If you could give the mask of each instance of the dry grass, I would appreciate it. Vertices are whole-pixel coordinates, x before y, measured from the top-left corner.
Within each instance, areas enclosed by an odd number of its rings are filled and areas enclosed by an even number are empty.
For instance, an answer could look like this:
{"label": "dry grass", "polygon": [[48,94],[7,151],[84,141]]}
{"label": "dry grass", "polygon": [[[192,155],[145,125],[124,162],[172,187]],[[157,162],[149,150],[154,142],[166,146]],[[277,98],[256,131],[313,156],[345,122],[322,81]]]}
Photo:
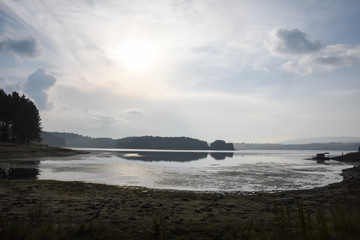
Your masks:
{"label": "dry grass", "polygon": [[271,194],[260,193],[252,195],[205,193],[199,193],[180,191],[167,191],[133,187],[121,187],[75,182],[8,180],[0,181],[0,235],[5,236],[0,239],[19,239],[11,237],[14,232],[22,234],[19,238],[26,239],[131,239],[317,239],[358,239],[360,226],[360,214],[359,209],[360,191],[357,178],[316,190],[294,191]]}

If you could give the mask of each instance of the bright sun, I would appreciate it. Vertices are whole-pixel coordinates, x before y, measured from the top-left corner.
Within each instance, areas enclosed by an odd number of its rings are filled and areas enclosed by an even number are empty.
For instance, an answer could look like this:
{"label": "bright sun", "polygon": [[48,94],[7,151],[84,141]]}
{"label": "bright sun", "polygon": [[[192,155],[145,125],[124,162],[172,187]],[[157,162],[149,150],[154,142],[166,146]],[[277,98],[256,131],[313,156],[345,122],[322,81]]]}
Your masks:
{"label": "bright sun", "polygon": [[129,70],[136,73],[141,73],[149,69],[154,61],[155,55],[153,47],[147,42],[142,40],[133,40],[131,41],[127,41],[120,45],[116,52],[117,56],[125,67]]}

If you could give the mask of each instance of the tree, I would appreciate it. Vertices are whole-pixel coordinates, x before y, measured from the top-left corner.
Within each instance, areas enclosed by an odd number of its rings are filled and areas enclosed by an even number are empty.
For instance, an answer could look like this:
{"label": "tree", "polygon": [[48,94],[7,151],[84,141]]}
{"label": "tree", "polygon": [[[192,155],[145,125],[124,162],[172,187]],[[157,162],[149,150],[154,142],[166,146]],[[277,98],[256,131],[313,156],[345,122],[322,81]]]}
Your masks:
{"label": "tree", "polygon": [[5,93],[1,88],[0,90],[0,140],[8,140],[9,135],[10,115],[10,96]]}
{"label": "tree", "polygon": [[233,144],[231,143],[226,143],[225,141],[221,140],[217,140],[213,142],[210,145],[210,150],[234,150]]}
{"label": "tree", "polygon": [[40,141],[40,135],[42,130],[41,123],[41,119],[38,110],[32,101],[24,96],[25,95],[20,96],[16,91],[8,95],[0,88],[0,140],[5,141],[30,142],[34,140]]}

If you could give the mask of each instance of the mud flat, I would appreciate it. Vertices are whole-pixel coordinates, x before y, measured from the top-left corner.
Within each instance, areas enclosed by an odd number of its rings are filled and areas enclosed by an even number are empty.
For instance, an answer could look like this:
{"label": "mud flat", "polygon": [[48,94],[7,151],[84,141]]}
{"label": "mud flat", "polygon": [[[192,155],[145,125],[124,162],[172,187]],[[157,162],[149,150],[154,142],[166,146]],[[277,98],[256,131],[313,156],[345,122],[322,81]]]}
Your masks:
{"label": "mud flat", "polygon": [[11,159],[15,161],[19,159],[29,158],[50,157],[63,157],[87,153],[66,148],[52,147],[47,145],[30,143],[26,143],[22,144],[14,143],[0,142],[0,161],[4,159]]}
{"label": "mud flat", "polygon": [[273,193],[255,193],[251,194],[233,193],[202,193],[182,191],[157,190],[138,187],[123,187],[77,182],[10,180],[0,180],[0,236],[4,239],[29,238],[66,239],[220,239],[360,239],[360,170],[358,166],[343,171],[344,181],[316,189]]}

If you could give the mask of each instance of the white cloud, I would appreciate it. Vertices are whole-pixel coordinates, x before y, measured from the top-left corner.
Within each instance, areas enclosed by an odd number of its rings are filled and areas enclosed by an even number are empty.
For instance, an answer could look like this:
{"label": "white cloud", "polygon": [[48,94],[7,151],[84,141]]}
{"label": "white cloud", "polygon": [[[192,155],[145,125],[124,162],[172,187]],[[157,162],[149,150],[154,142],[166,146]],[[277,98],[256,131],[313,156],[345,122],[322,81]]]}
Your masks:
{"label": "white cloud", "polygon": [[137,110],[130,110],[126,111],[127,114],[136,115],[140,115],[145,114],[141,111]]}
{"label": "white cloud", "polygon": [[258,71],[270,72],[269,71],[269,70],[267,66],[265,65],[270,64],[266,61],[268,60],[264,58],[262,59],[260,59],[254,62],[252,65],[253,70]]}
{"label": "white cloud", "polygon": [[10,93],[14,91],[19,91],[21,89],[21,85],[19,83],[15,83],[15,84],[10,82],[5,78],[4,77],[0,77],[0,88],[4,90],[5,92]]}
{"label": "white cloud", "polygon": [[360,94],[360,90],[356,89],[342,89],[340,90],[326,90],[325,93],[326,95],[335,96],[341,96],[339,97],[347,96],[351,96],[355,95]]}
{"label": "white cloud", "polygon": [[306,119],[311,117],[312,116],[306,113],[295,113],[291,115],[294,116],[292,117]]}
{"label": "white cloud", "polygon": [[90,117],[98,123],[102,125],[110,125],[118,122],[123,120],[114,116],[109,115],[101,113],[90,113]]}
{"label": "white cloud", "polygon": [[[116,137],[147,134],[168,135],[187,135],[212,140],[217,136],[235,140],[247,137],[256,140],[282,135],[317,133],[313,126],[313,113],[326,111],[328,100],[310,98],[313,92],[322,92],[324,88],[336,89],[339,77],[335,75],[323,81],[316,81],[313,76],[300,76],[272,70],[282,65],[284,70],[301,74],[310,74],[319,71],[330,71],[336,68],[356,64],[359,54],[359,47],[348,45],[323,45],[318,40],[335,43],[351,35],[348,42],[353,43],[359,40],[352,27],[336,21],[339,15],[347,16],[345,11],[336,6],[343,6],[340,0],[336,5],[317,1],[307,3],[290,1],[261,2],[228,0],[220,1],[95,1],[91,4],[81,1],[19,1],[4,0],[0,4],[0,30],[9,39],[17,41],[26,36],[36,37],[35,43],[41,44],[41,57],[9,62],[3,55],[0,59],[1,76],[5,77],[1,84],[9,85],[19,83],[21,87],[34,66],[44,67],[58,79],[55,86],[38,83],[36,90],[34,82],[26,88],[37,102],[42,102],[42,108],[50,109],[49,98],[53,103],[51,110],[41,112],[45,130],[72,131],[93,136],[99,135]],[[135,74],[126,67],[118,52],[125,42],[144,41],[152,48],[153,59],[146,74]],[[353,67],[342,83],[345,89],[359,86],[347,83],[356,81],[358,71]],[[13,46],[12,50],[3,46],[2,50],[14,55],[19,52],[17,58],[30,58],[35,51],[20,51]],[[275,28],[268,34],[269,29],[282,24],[298,28]],[[307,118],[309,123],[300,130],[294,127],[302,123]],[[314,102],[327,102],[313,111]],[[335,121],[329,124],[329,130],[337,128]],[[352,101],[346,104],[353,107],[356,101]],[[342,108],[333,108],[334,115]],[[308,104],[302,108],[298,106],[304,102]],[[340,26],[328,25],[335,21]],[[145,56],[140,54],[133,62]],[[266,36],[266,49],[262,47]],[[269,89],[258,93],[257,89]],[[315,77],[326,78],[325,74]],[[326,88],[322,85],[326,81]]]}

